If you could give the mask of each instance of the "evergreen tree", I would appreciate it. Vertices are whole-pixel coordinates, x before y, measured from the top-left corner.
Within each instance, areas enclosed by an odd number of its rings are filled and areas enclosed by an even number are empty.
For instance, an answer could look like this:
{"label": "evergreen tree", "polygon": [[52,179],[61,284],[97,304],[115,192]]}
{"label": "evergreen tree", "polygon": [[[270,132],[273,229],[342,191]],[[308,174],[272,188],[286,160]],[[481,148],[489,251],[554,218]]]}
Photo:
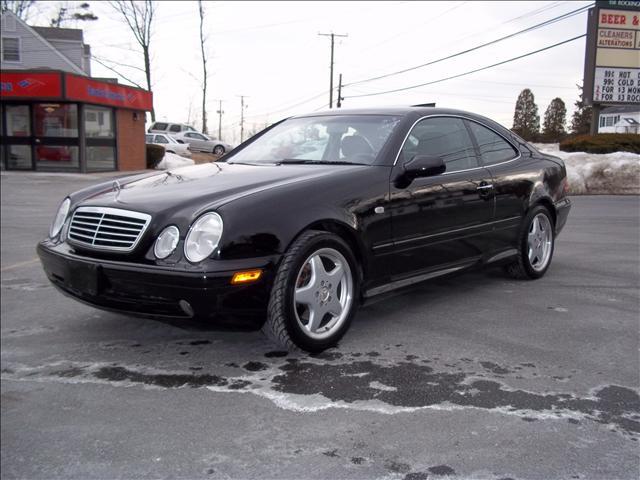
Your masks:
{"label": "evergreen tree", "polygon": [[543,134],[546,141],[551,141],[556,142],[562,139],[566,133],[565,129],[566,117],[566,106],[562,99],[558,98],[554,98],[549,105],[545,113],[543,127]]}
{"label": "evergreen tree", "polygon": [[579,99],[574,104],[576,108],[572,117],[571,134],[590,134],[592,115],[592,106],[587,106],[584,102],[582,93],[583,89],[583,85],[577,85],[580,91]]}
{"label": "evergreen tree", "polygon": [[512,130],[524,139],[528,141],[534,140],[539,133],[540,127],[540,118],[534,96],[530,89],[524,89],[519,95],[515,107],[514,120]]}

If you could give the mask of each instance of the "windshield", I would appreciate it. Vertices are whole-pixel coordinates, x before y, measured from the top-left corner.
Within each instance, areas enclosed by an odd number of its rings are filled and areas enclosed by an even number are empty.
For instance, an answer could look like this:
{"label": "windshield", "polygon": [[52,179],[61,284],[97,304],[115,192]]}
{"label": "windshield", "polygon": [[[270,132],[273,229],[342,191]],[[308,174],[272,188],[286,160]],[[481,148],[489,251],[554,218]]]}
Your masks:
{"label": "windshield", "polygon": [[229,159],[228,163],[268,164],[281,163],[303,163],[372,164],[383,146],[400,120],[400,116],[376,115],[340,115],[338,116],[326,116],[295,118],[286,121],[270,130]]}

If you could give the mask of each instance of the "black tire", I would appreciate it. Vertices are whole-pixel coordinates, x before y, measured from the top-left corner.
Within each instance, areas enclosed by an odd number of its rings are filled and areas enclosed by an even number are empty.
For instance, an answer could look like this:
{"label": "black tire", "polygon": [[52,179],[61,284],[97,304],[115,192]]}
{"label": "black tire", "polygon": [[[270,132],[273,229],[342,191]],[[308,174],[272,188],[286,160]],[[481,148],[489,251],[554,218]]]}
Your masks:
{"label": "black tire", "polygon": [[[311,353],[320,352],[336,345],[346,332],[357,310],[359,297],[360,279],[360,268],[348,244],[337,235],[327,232],[310,230],[302,234],[290,247],[284,255],[277,272],[272,289],[268,306],[267,319],[262,328],[263,333],[270,339],[282,347],[289,350],[301,349]],[[327,338],[321,339],[311,338],[299,323],[294,300],[294,293],[299,273],[311,255],[324,249],[332,249],[338,251],[346,260],[351,271],[352,285],[352,298],[349,309],[341,323]]]}
{"label": "black tire", "polygon": [[216,145],[212,151],[213,154],[218,155],[223,155],[225,152],[225,148],[221,145]]}
{"label": "black tire", "polygon": [[[504,267],[507,274],[515,279],[519,279],[532,280],[540,278],[546,273],[551,263],[553,256],[555,244],[555,237],[553,217],[545,206],[541,205],[537,205],[528,212],[524,219],[520,230],[518,244],[518,254],[516,260],[508,264]],[[550,250],[548,254],[548,258],[540,268],[531,263],[529,256],[529,236],[534,220],[540,215],[544,215],[548,220],[550,240]]]}

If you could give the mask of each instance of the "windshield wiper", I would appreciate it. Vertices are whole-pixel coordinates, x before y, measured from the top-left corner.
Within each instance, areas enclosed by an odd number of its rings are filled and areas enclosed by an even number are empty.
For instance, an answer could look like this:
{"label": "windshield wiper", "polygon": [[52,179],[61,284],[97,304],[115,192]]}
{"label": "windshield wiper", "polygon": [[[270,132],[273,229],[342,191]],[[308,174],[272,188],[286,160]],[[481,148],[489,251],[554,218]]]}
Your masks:
{"label": "windshield wiper", "polygon": [[294,159],[284,159],[275,163],[276,165],[291,164],[311,164],[334,165],[369,165],[365,163],[350,162],[344,161],[330,161],[316,160]]}
{"label": "windshield wiper", "polygon": [[274,165],[274,163],[256,162],[239,162],[233,161],[231,162],[226,162],[230,165],[242,165],[257,166]]}

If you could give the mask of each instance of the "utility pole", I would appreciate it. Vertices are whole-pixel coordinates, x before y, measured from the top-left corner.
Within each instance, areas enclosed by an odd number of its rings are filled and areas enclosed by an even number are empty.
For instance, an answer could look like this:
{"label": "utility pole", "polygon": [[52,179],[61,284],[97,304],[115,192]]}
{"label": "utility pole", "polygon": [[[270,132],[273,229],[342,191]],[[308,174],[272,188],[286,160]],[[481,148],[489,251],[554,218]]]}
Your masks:
{"label": "utility pole", "polygon": [[342,74],[339,74],[338,94],[337,95],[337,108],[341,108],[342,104],[343,103],[341,103],[344,98],[342,96]]}
{"label": "utility pole", "polygon": [[330,79],[329,100],[329,108],[333,108],[333,78],[334,56],[334,41],[335,37],[348,37],[348,34],[337,34],[331,33],[318,33],[318,35],[323,36],[331,36],[330,63]]}
{"label": "utility pole", "polygon": [[241,131],[240,138],[240,142],[241,144],[244,140],[244,109],[248,107],[248,105],[245,105],[244,100],[247,96],[243,95],[238,95],[241,99],[241,114],[240,125]]}
{"label": "utility pole", "polygon": [[222,100],[218,100],[219,104],[219,107],[217,111],[215,112],[217,113],[219,117],[218,132],[218,139],[221,140],[222,140],[221,133],[221,126],[222,116],[224,112],[222,109]]}

